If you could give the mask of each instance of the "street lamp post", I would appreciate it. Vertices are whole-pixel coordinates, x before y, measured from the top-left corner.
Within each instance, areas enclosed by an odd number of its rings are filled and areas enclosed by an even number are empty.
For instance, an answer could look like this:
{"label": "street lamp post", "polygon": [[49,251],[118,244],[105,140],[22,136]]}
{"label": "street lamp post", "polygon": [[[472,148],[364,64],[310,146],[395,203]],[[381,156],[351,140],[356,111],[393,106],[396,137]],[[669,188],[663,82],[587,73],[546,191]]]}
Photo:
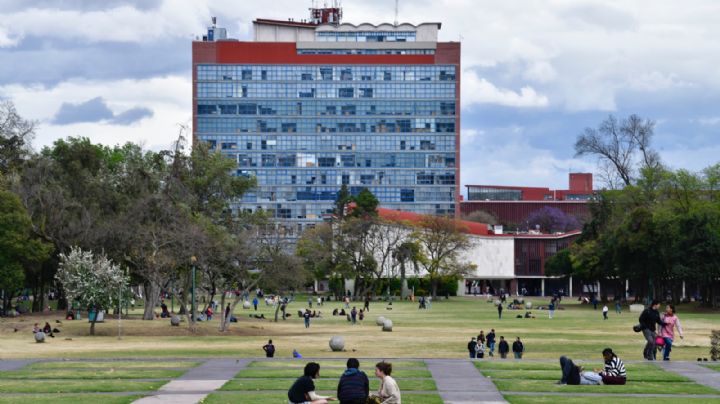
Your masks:
{"label": "street lamp post", "polygon": [[191,306],[191,320],[194,324],[195,320],[196,312],[195,285],[195,264],[197,260],[196,256],[192,256],[191,259],[192,268],[192,272],[191,277],[192,275]]}

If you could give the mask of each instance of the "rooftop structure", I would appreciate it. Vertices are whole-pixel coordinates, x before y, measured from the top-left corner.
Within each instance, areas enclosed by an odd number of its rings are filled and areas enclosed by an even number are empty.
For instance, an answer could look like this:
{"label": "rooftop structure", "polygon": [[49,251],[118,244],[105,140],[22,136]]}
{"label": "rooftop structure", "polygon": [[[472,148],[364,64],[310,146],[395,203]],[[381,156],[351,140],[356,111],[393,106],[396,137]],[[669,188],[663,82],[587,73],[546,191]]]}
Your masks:
{"label": "rooftop structure", "polygon": [[552,190],[548,188],[540,187],[505,186],[495,185],[466,185],[468,193],[468,201],[583,201],[591,199],[594,195],[592,173],[569,173],[569,189],[565,190]]}

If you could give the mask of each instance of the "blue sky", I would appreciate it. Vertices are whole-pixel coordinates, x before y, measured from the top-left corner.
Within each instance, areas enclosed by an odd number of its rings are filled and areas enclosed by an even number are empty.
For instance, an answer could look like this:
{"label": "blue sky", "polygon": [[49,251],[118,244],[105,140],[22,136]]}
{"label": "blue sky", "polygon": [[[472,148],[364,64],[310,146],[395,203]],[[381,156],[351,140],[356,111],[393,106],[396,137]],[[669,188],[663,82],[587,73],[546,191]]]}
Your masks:
{"label": "blue sky", "polygon": [[[557,0],[406,0],[400,2],[400,22],[442,21],[441,41],[462,41],[462,184],[506,184],[565,188],[569,171],[595,171],[594,160],[574,157],[573,143],[584,127],[595,126],[609,114],[621,117],[634,113],[656,121],[655,144],[667,166],[696,171],[720,161],[720,32],[720,3],[712,0],[675,1]],[[40,123],[34,143],[36,150],[66,136],[87,136],[96,142],[111,144],[136,141],[153,150],[168,147],[177,134],[180,124],[189,124],[191,117],[190,41],[205,30],[213,15],[233,38],[250,39],[253,18],[304,19],[311,1],[297,0],[256,1],[92,0],[36,1],[0,0],[0,98],[13,99],[21,114]],[[344,0],[344,22],[393,22],[394,0]]]}

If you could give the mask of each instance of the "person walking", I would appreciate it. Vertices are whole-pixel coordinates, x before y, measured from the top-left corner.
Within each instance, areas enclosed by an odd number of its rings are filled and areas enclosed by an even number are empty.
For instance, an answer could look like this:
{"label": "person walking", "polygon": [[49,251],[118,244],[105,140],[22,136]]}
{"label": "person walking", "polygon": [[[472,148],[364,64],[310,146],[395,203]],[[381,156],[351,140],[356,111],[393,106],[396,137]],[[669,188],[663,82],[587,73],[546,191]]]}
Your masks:
{"label": "person walking", "polygon": [[257,311],[259,301],[258,300],[257,296],[253,299],[252,303],[254,307],[254,310]]}
{"label": "person walking", "polygon": [[618,300],[616,300],[615,303],[615,308],[616,314],[621,314],[621,302]]}
{"label": "person walking", "polygon": [[481,330],[479,335],[477,337],[478,344],[483,343],[481,344],[485,344],[486,340],[486,338],[483,331]]}
{"label": "person walking", "polygon": [[305,309],[307,310],[303,313],[305,328],[309,328],[310,327],[310,323],[311,313],[309,309]]}
{"label": "person walking", "polygon": [[661,327],[660,334],[665,342],[663,352],[663,360],[667,361],[671,359],[669,357],[674,339],[674,329],[677,328],[680,338],[683,339],[683,333],[679,318],[676,316],[674,304],[668,304],[662,318],[665,325]]}
{"label": "person walking", "polygon": [[509,346],[507,342],[504,338],[504,336],[500,336],[500,339],[498,347],[498,352],[499,352],[502,359],[506,359],[509,351]]}
{"label": "person walking", "polygon": [[364,300],[364,310],[365,312],[369,312],[370,299],[370,295],[368,294],[367,294]]}
{"label": "person walking", "polygon": [[662,328],[665,324],[660,317],[658,310],[660,304],[658,300],[653,300],[650,305],[641,314],[639,318],[640,326],[644,337],[646,341],[646,344],[643,351],[643,355],[646,360],[652,361],[656,359],[656,324],[660,325]]}
{"label": "person walking", "polygon": [[467,348],[469,352],[469,357],[472,358],[470,359],[475,358],[477,346],[476,338],[474,337],[473,336],[469,342],[468,341]]}
{"label": "person walking", "polygon": [[602,309],[603,319],[606,320],[608,319],[608,313],[609,309],[607,305],[608,304],[605,304]]}
{"label": "person walking", "polygon": [[354,358],[349,358],[346,364],[347,368],[343,373],[340,378],[337,389],[337,398],[341,404],[365,404],[369,396],[369,380],[367,376],[364,372],[359,370],[360,365],[358,359]]}
{"label": "person walking", "polygon": [[273,344],[272,340],[270,339],[267,344],[261,348],[265,351],[267,359],[268,358],[273,358],[274,356],[275,351],[275,347]]}
{"label": "person walking", "polygon": [[490,357],[494,357],[495,343],[495,330],[491,328],[491,331],[487,334],[486,338],[487,344],[489,351],[488,353]]}
{"label": "person walking", "polygon": [[502,302],[500,302],[497,307],[498,314],[498,318],[501,319],[502,317],[502,310],[503,312]]}
{"label": "person walking", "polygon": [[555,307],[555,299],[553,298],[550,303],[548,307],[549,315],[549,319],[552,319],[554,315]]}
{"label": "person walking", "polygon": [[312,300],[313,300],[311,296],[309,296],[308,299],[308,307],[311,308],[312,308]]}
{"label": "person walking", "polygon": [[350,314],[351,316],[351,320],[353,325],[355,325],[356,324],[357,314],[358,313],[356,308],[354,305],[353,307]]}
{"label": "person walking", "polygon": [[518,336],[515,342],[513,342],[512,348],[514,355],[515,359],[522,359],[522,357],[524,350],[524,346],[522,342]]}

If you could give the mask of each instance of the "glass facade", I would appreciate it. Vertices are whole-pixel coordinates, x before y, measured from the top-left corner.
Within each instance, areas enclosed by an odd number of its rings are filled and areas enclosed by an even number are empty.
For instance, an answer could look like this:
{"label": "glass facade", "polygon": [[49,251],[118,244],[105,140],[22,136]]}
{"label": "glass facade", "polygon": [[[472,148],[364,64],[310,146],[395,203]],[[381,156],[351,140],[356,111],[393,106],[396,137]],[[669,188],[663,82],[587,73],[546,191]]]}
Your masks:
{"label": "glass facade", "polygon": [[250,210],[263,209],[276,218],[288,222],[287,235],[296,237],[304,226],[321,220],[323,215],[332,212],[338,190],[344,183],[354,195],[366,187],[377,196],[383,207],[430,214],[454,214],[456,182],[456,111],[456,74],[454,65],[263,65],[197,64],[197,85],[196,136],[238,163],[237,175],[257,177],[258,187],[243,198],[237,208]]}

